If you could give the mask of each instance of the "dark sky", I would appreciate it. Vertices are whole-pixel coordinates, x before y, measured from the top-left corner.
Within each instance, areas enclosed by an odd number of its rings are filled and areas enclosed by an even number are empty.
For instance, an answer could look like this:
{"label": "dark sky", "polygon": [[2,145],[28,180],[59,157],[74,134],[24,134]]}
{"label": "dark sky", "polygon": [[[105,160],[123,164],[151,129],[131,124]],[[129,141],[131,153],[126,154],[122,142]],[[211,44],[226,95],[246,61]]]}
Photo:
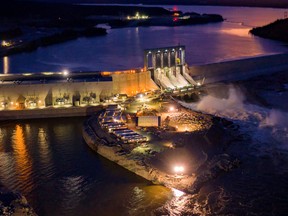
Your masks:
{"label": "dark sky", "polygon": [[[35,1],[57,2],[74,3],[76,2],[81,3],[128,3],[137,4],[141,3],[146,4],[200,4],[221,5],[237,5],[242,6],[240,5],[247,6],[265,6],[288,7],[288,0],[32,0]],[[24,1],[26,0],[21,0]]]}
{"label": "dark sky", "polygon": [[[265,3],[274,3],[278,4],[279,3],[283,3],[283,4],[287,3],[287,0],[181,0],[181,2],[189,4],[190,3],[192,4],[196,2],[201,3],[217,3],[215,4],[222,3],[229,3],[233,4],[234,2],[246,4],[247,3],[260,3],[258,4]],[[81,3],[88,2],[94,2],[96,3],[100,1],[98,0],[33,0],[31,1],[35,1],[58,2],[68,2],[66,3],[73,2],[83,2]],[[140,3],[151,2],[161,2],[165,4],[165,2],[174,2],[176,5],[179,0],[126,0],[128,2],[136,2]],[[109,3],[110,2],[121,2],[126,1],[124,0],[101,0],[101,1]]]}

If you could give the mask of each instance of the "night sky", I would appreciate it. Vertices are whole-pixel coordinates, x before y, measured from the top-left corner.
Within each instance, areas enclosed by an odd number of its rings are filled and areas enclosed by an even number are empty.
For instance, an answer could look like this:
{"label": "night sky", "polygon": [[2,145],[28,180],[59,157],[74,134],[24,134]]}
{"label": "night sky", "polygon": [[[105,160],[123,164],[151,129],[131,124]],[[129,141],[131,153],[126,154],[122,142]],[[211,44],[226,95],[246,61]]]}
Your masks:
{"label": "night sky", "polygon": [[[138,3],[147,4],[201,4],[222,5],[245,5],[258,6],[256,5],[263,6],[279,6],[288,7],[288,1],[286,0],[34,0],[33,1],[51,2],[55,2],[76,3],[74,2],[83,3],[89,3],[87,2],[94,3],[125,3],[140,4]],[[26,0],[21,0],[24,1]]]}

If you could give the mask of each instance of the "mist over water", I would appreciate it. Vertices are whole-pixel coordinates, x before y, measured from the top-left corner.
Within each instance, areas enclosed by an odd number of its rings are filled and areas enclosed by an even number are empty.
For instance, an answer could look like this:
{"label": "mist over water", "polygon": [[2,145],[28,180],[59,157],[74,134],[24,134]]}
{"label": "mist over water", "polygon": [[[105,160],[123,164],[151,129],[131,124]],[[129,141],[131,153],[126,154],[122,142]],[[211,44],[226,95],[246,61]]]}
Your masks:
{"label": "mist over water", "polygon": [[244,100],[245,98],[243,94],[238,90],[234,87],[230,86],[228,93],[228,97],[226,98],[218,98],[214,96],[210,95],[208,95],[201,100],[196,106],[196,109],[200,111],[206,112],[211,114],[220,115],[223,111],[227,113],[230,117],[233,113],[230,112],[243,112],[244,106]]}
{"label": "mist over water", "polygon": [[235,123],[240,125],[240,130],[241,130],[250,135],[253,135],[255,139],[261,142],[265,143],[270,141],[273,146],[273,141],[280,142],[284,145],[288,143],[288,137],[287,133],[288,129],[288,113],[286,112],[274,109],[270,109],[259,105],[251,104],[245,102],[246,100],[245,96],[242,91],[238,88],[234,86],[230,85],[227,97],[219,97],[208,95],[202,98],[198,103],[194,104],[184,104],[184,106],[191,108],[191,109],[218,116],[234,122]]}
{"label": "mist over water", "polygon": [[281,111],[273,109],[271,109],[269,115],[263,120],[262,124],[264,124],[261,126],[269,126],[273,127],[273,126],[277,127],[281,127],[286,128],[288,127],[288,113]]}
{"label": "mist over water", "polygon": [[198,210],[203,210],[199,212],[194,211],[194,215],[281,215],[285,215],[288,210],[287,204],[288,198],[286,194],[288,189],[288,115],[287,111],[283,111],[248,102],[249,101],[243,91],[237,86],[230,85],[225,95],[215,93],[205,96],[197,103],[182,103],[182,105],[188,108],[206,113],[212,114],[231,121],[239,127],[227,129],[235,135],[235,140],[223,149],[224,153],[237,158],[240,160],[240,167],[213,180],[209,181],[200,191],[197,195],[190,197],[185,205],[188,209],[192,209],[191,203],[200,204]]}

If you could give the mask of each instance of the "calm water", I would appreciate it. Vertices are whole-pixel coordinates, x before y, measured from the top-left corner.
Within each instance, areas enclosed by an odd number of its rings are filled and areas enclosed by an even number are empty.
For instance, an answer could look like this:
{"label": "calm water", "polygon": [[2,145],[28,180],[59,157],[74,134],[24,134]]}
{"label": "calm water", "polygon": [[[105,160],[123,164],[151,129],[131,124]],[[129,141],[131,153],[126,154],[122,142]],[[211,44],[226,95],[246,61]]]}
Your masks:
{"label": "calm water", "polygon": [[[90,38],[80,38],[76,40],[57,45],[41,48],[34,52],[30,53],[24,53],[3,58],[0,62],[0,67],[3,73],[35,72],[46,71],[58,71],[68,67],[71,70],[106,70],[110,71],[134,68],[143,66],[143,49],[169,46],[173,46],[179,44],[185,45],[187,53],[186,60],[190,65],[197,64],[202,64],[262,55],[287,52],[287,48],[281,43],[260,38],[249,35],[248,31],[254,26],[260,26],[284,17],[284,9],[277,9],[218,7],[182,6],[177,8],[184,11],[194,11],[200,13],[217,13],[222,15],[227,20],[222,23],[177,27],[147,27],[114,29],[109,31],[108,35],[102,37]],[[171,9],[174,6],[164,6]]]}
{"label": "calm water", "polygon": [[39,215],[116,215],[137,215],[150,214],[150,212],[163,205],[172,195],[171,191],[164,187],[151,185],[146,181],[139,177],[92,152],[83,141],[81,130],[83,118],[67,118],[63,119],[33,120],[7,123],[0,123],[1,128],[0,131],[0,181],[12,189],[22,192],[26,197]]}
{"label": "calm water", "polygon": [[[82,139],[81,128],[84,118],[73,118],[0,122],[0,181],[7,186],[24,194],[39,215],[149,215],[153,212],[158,215],[285,215],[288,211],[288,184],[287,109],[278,119],[287,119],[286,125],[281,126],[279,130],[275,126],[262,130],[254,126],[261,121],[257,118],[264,113],[270,113],[271,110],[248,106],[241,114],[227,111],[228,118],[232,115],[249,118],[236,121],[245,129],[242,136],[246,137],[246,142],[237,142],[225,148],[225,152],[241,159],[241,166],[230,173],[221,175],[216,179],[206,183],[197,196],[183,195],[160,186],[153,186],[141,178],[102,158],[90,150]],[[180,42],[187,46],[187,62],[197,64],[287,51],[286,47],[281,43],[255,38],[247,34],[249,26],[261,25],[272,21],[283,16],[283,10],[277,9],[214,7],[183,7],[185,9],[203,13],[222,13],[228,21],[220,24],[173,28],[159,27],[111,30],[106,37],[87,39],[83,38],[63,44],[39,49],[35,52],[27,54],[21,54],[6,58],[6,72],[51,71],[65,68],[87,70],[114,70],[142,66],[142,48],[176,45]],[[285,140],[276,141],[270,137],[258,140],[264,134],[280,134]],[[279,92],[272,92],[271,97]]]}

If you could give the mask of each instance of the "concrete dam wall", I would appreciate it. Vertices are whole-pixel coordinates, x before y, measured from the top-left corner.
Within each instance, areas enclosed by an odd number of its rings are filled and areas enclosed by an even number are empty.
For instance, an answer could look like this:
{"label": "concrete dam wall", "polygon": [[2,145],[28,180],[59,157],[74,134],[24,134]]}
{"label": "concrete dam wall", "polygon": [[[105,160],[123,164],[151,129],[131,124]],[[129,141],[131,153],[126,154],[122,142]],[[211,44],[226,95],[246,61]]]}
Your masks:
{"label": "concrete dam wall", "polygon": [[288,54],[279,54],[275,55],[245,59],[226,62],[214,63],[205,65],[197,66],[193,66],[189,68],[189,74],[192,76],[198,76],[205,77],[205,82],[206,84],[223,81],[230,81],[247,79],[257,75],[270,74],[281,71],[288,70]]}
{"label": "concrete dam wall", "polygon": [[0,84],[0,109],[13,109],[36,108],[43,108],[49,106],[77,106],[94,105],[114,95],[114,94],[123,93],[130,95],[134,95],[139,92],[147,90],[151,90],[158,89],[157,85],[151,80],[149,71],[145,72],[126,71],[124,72],[108,72],[112,81],[87,80],[73,81],[64,78],[60,80],[55,80],[48,83],[32,80],[18,81],[5,81]]}

